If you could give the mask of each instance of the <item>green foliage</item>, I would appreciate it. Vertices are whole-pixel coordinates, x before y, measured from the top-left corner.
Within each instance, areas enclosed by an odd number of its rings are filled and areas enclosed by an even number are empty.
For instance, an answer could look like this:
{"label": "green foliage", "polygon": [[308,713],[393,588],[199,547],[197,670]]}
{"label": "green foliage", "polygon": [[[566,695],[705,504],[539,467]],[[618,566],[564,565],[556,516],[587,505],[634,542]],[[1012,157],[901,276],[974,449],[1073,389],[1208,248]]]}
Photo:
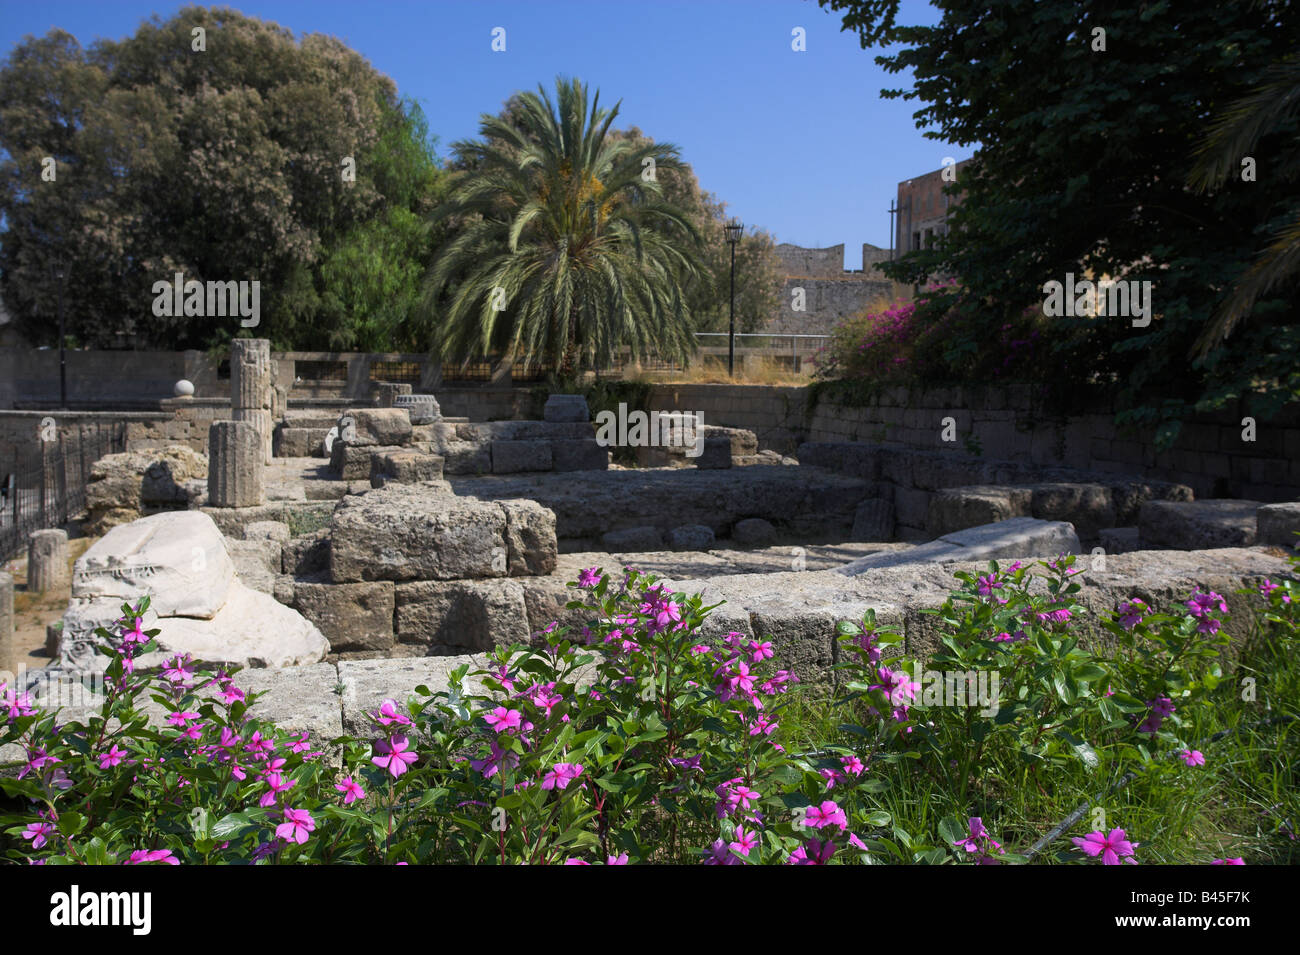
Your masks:
{"label": "green foliage", "polygon": [[[881,95],[922,101],[914,118],[933,140],[980,149],[951,192],[963,196],[950,217],[951,232],[930,249],[907,255],[885,270],[900,281],[920,282],[927,275],[954,274],[967,292],[933,298],[926,311],[935,320],[960,298],[969,297],[970,327],[951,333],[950,350],[997,353],[996,330],[1026,309],[1041,309],[1044,283],[1073,273],[1152,282],[1153,319],[1143,328],[1122,317],[1052,318],[1049,358],[1040,364],[1040,377],[1064,390],[1101,384],[1116,395],[1123,420],[1157,432],[1161,444],[1170,443],[1189,414],[1236,404],[1264,419],[1300,394],[1293,279],[1253,283],[1258,294],[1246,334],[1233,335],[1193,362],[1194,347],[1219,303],[1248,272],[1266,235],[1284,235],[1300,206],[1292,153],[1300,121],[1290,107],[1271,112],[1257,132],[1260,183],[1233,181],[1206,195],[1185,188],[1213,117],[1269,80],[1300,38],[1300,13],[1283,2],[1224,4],[1209,0],[1082,8],[1071,0],[1016,0],[994,6],[972,0],[939,0],[942,19],[935,27],[898,25],[898,1],[820,0],[823,6],[844,13],[844,27],[858,32],[864,46],[891,45],[877,60],[887,71],[913,76],[912,88],[887,90]],[[1093,50],[1096,27],[1105,28],[1106,51]]]}
{"label": "green foliage", "polygon": [[[403,322],[397,310],[412,299],[415,280],[405,262],[428,242],[404,212],[422,216],[436,199],[440,176],[421,114],[399,100],[392,82],[334,38],[311,33],[296,41],[291,31],[228,9],[189,6],[163,22],[156,17],[123,41],[100,40],[84,51],[72,36],[57,30],[18,45],[0,69],[0,211],[6,230],[0,238],[0,291],[22,334],[39,343],[50,343],[57,288],[50,269],[60,255],[67,269],[65,300],[70,336],[92,347],[204,348],[221,345],[241,330],[237,318],[153,315],[154,284],[181,272],[187,280],[261,282],[260,324],[254,331],[281,348],[355,348]],[[56,159],[56,181],[41,181],[43,156]],[[206,29],[206,50],[191,50],[191,28]],[[343,181],[343,156],[356,159],[356,182]]]}

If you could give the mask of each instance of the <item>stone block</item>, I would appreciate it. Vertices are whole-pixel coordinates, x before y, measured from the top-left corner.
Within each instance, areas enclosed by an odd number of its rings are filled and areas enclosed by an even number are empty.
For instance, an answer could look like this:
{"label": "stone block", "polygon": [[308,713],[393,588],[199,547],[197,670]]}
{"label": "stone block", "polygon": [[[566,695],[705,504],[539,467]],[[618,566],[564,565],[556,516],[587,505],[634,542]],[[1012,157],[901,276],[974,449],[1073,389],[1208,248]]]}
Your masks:
{"label": "stone block", "polygon": [[505,576],[507,572],[506,514],[499,504],[452,496],[436,486],[389,484],[383,488],[344,498],[336,507],[331,523],[331,578],[338,583],[369,580],[435,580]]}
{"label": "stone block", "polygon": [[1258,536],[1256,514],[1261,505],[1256,501],[1224,499],[1210,499],[1195,501],[1147,501],[1141,508],[1138,523],[1140,538],[1144,547],[1151,545],[1181,550],[1200,550],[1224,547],[1247,547],[1255,544]]}
{"label": "stone block", "polygon": [[430,394],[399,394],[394,399],[393,407],[405,409],[408,413],[413,426],[426,426],[442,419],[440,407],[434,395]]}
{"label": "stone block", "polygon": [[392,581],[383,580],[348,584],[296,583],[294,587],[294,607],[305,617],[314,624],[329,641],[332,651],[389,650],[394,642],[395,587]]}
{"label": "stone block", "polygon": [[576,439],[559,439],[551,442],[553,470],[563,472],[594,470],[606,470],[609,465],[610,454],[607,448],[603,447],[593,438],[580,438]]}
{"label": "stone block", "polygon": [[1289,550],[1300,546],[1300,507],[1300,502],[1286,502],[1263,505],[1257,512],[1258,543],[1282,547]]}
{"label": "stone block", "polygon": [[1101,529],[1098,533],[1098,542],[1106,554],[1121,554],[1140,550],[1139,528],[1135,527],[1113,527]]}
{"label": "stone block", "polygon": [[396,447],[408,444],[411,440],[412,424],[409,414],[404,408],[348,408],[340,416],[337,424],[339,437],[352,446]]}
{"label": "stone block", "polygon": [[879,498],[872,498],[860,502],[856,509],[850,539],[859,542],[882,542],[894,540],[894,506],[891,501]]}
{"label": "stone block", "polygon": [[492,472],[496,474],[553,470],[553,461],[551,443],[545,440],[493,440],[491,446]]}
{"label": "stone block", "polygon": [[253,521],[243,526],[243,539],[247,541],[264,540],[272,541],[283,544],[289,541],[291,537],[289,525],[282,521]]}
{"label": "stone block", "polygon": [[683,525],[670,530],[667,535],[668,545],[672,551],[700,551],[707,550],[714,545],[715,537],[713,530],[705,525]]}
{"label": "stone block", "polygon": [[371,486],[375,488],[381,487],[390,482],[410,484],[442,480],[444,460],[441,456],[421,453],[417,451],[391,451],[382,453],[373,453],[370,457],[371,470],[369,477]]}
{"label": "stone block", "polygon": [[519,642],[529,642],[529,622],[523,587],[514,580],[455,580],[400,583],[396,589],[396,636],[403,644],[417,644],[435,652],[487,650]]}
{"label": "stone block", "polygon": [[531,500],[504,500],[497,503],[506,517],[505,538],[507,553],[507,571],[510,576],[541,576],[554,572],[557,560],[556,520],[554,512]]}
{"label": "stone block", "polygon": [[551,394],[544,405],[543,414],[543,419],[548,422],[564,423],[569,422],[585,422],[590,420],[590,413],[586,399],[583,395],[565,394]]}
{"label": "stone block", "polygon": [[401,395],[409,396],[412,392],[412,384],[406,383],[377,382],[376,387],[377,404],[381,408],[395,408],[395,399]]}

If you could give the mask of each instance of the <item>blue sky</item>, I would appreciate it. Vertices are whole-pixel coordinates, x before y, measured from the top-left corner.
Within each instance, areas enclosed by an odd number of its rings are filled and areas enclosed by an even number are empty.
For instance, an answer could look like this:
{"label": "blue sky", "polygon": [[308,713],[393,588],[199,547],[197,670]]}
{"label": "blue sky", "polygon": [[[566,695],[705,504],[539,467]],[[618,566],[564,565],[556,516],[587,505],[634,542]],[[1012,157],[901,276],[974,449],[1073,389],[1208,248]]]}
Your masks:
{"label": "blue sky", "polygon": [[[889,204],[899,181],[939,168],[945,155],[964,160],[971,152],[924,138],[911,117],[919,102],[881,99],[879,90],[908,85],[906,76],[886,74],[852,34],[840,32],[840,18],[809,0],[539,0],[524,2],[497,0],[367,0],[248,0],[228,4],[243,13],[275,22],[298,33],[317,32],[338,36],[396,82],[399,91],[420,101],[444,156],[453,141],[475,137],[480,113],[496,111],[512,91],[552,85],[556,74],[575,76],[600,89],[603,103],[623,100],[618,126],[636,125],[657,140],[676,143],[706,189],[719,195],[745,223],[765,227],[780,241],[809,246],[846,245],[847,267],[859,268],[861,243],[889,246]],[[41,35],[57,25],[87,45],[98,37],[122,38],[155,13],[167,19],[184,4],[99,0],[63,0],[56,4],[0,0],[0,50],[5,56],[27,34]],[[923,2],[904,0],[902,23],[935,23],[939,14]],[[492,29],[506,29],[506,52],[492,52]],[[806,30],[806,53],[791,50],[793,28]]]}

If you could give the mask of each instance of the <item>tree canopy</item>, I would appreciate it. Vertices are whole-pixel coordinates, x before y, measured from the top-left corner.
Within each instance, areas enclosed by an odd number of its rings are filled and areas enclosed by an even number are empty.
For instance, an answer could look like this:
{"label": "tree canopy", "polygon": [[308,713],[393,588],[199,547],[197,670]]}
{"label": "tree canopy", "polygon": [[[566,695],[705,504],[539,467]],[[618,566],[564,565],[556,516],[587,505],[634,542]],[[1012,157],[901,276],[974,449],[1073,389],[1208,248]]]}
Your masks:
{"label": "tree canopy", "polygon": [[980,148],[957,186],[964,198],[950,219],[951,232],[932,249],[909,255],[892,267],[893,277],[914,283],[945,272],[961,279],[959,291],[933,298],[927,307],[933,317],[957,303],[976,316],[949,348],[952,376],[970,374],[995,330],[1028,307],[1042,307],[1045,282],[1088,274],[1152,283],[1154,319],[1143,327],[1119,316],[1054,318],[1053,360],[1044,364],[1043,377],[1063,393],[1100,385],[1115,392],[1126,420],[1156,427],[1160,444],[1171,442],[1185,416],[1245,399],[1254,412],[1267,416],[1300,394],[1300,329],[1293,304],[1294,278],[1258,288],[1247,320],[1202,355],[1195,348],[1212,316],[1283,222],[1292,221],[1300,207],[1293,148],[1299,127],[1294,109],[1271,111],[1255,131],[1251,154],[1230,157],[1233,175],[1204,193],[1187,183],[1217,116],[1269,79],[1300,39],[1300,9],[1281,0],[1227,4],[1214,0],[1161,0],[1132,4],[1062,0],[1013,0],[993,5],[973,0],[935,0],[942,17],[936,26],[901,25],[897,0],[819,0],[844,16],[844,28],[859,33],[863,47],[891,46],[875,60],[892,74],[910,70],[914,84],[881,95],[920,100],[916,121],[931,139]]}
{"label": "tree canopy", "polygon": [[[227,9],[190,6],[163,22],[156,17],[123,41],[102,40],[85,50],[65,31],[24,40],[0,67],[0,271],[0,293],[26,338],[52,344],[56,291],[52,264],[64,262],[69,336],[91,346],[204,347],[220,344],[240,331],[238,319],[153,314],[153,284],[159,280],[260,281],[262,318],[254,333],[286,348],[374,347],[385,341],[419,340],[400,311],[419,283],[409,259],[425,255],[432,239],[420,219],[438,201],[441,175],[419,108],[399,100],[394,83],[333,37],[308,33],[298,40],[284,28]],[[54,161],[54,181],[41,178],[49,157]],[[349,159],[355,166],[354,180],[345,174]]]}

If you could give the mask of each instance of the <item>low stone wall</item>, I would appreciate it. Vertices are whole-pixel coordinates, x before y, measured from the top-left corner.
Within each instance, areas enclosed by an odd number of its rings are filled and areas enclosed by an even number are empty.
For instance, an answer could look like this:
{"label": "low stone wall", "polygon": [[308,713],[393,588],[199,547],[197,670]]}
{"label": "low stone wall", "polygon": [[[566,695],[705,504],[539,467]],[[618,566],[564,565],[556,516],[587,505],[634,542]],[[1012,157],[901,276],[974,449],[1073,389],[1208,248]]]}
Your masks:
{"label": "low stone wall", "polygon": [[[937,650],[939,633],[937,617],[922,611],[941,605],[954,585],[953,572],[985,569],[976,563],[882,567],[849,579],[830,570],[673,580],[668,582],[677,592],[705,594],[707,603],[725,600],[706,620],[705,634],[733,631],[773,640],[777,661],[814,686],[830,686],[838,656],[835,626],[840,619],[859,620],[867,609],[874,609],[879,623],[904,634],[902,653],[923,662]],[[265,694],[251,709],[251,715],[273,721],[289,731],[310,733],[313,743],[324,743],[344,732],[364,735],[369,725],[364,714],[387,698],[406,700],[421,683],[435,692],[447,689],[449,674],[463,663],[475,668],[485,663],[483,655],[463,654],[408,658],[356,659],[298,667],[244,670],[234,678],[238,686]],[[1194,552],[1142,552],[1108,558],[1102,567],[1081,559],[1082,573],[1072,579],[1083,586],[1075,599],[1095,613],[1108,614],[1122,601],[1136,596],[1159,609],[1175,608],[1195,589],[1212,590],[1224,596],[1230,608],[1223,629],[1237,642],[1247,630],[1249,610],[1259,608],[1259,599],[1234,593],[1238,589],[1256,587],[1266,576],[1276,580],[1290,574],[1287,562],[1256,549],[1222,549]],[[93,704],[65,709],[65,719],[84,718]],[[0,761],[21,760],[20,748],[0,749]],[[146,702],[152,721],[160,724],[165,717],[162,708]],[[1085,627],[1084,644],[1103,638],[1094,629]]]}

